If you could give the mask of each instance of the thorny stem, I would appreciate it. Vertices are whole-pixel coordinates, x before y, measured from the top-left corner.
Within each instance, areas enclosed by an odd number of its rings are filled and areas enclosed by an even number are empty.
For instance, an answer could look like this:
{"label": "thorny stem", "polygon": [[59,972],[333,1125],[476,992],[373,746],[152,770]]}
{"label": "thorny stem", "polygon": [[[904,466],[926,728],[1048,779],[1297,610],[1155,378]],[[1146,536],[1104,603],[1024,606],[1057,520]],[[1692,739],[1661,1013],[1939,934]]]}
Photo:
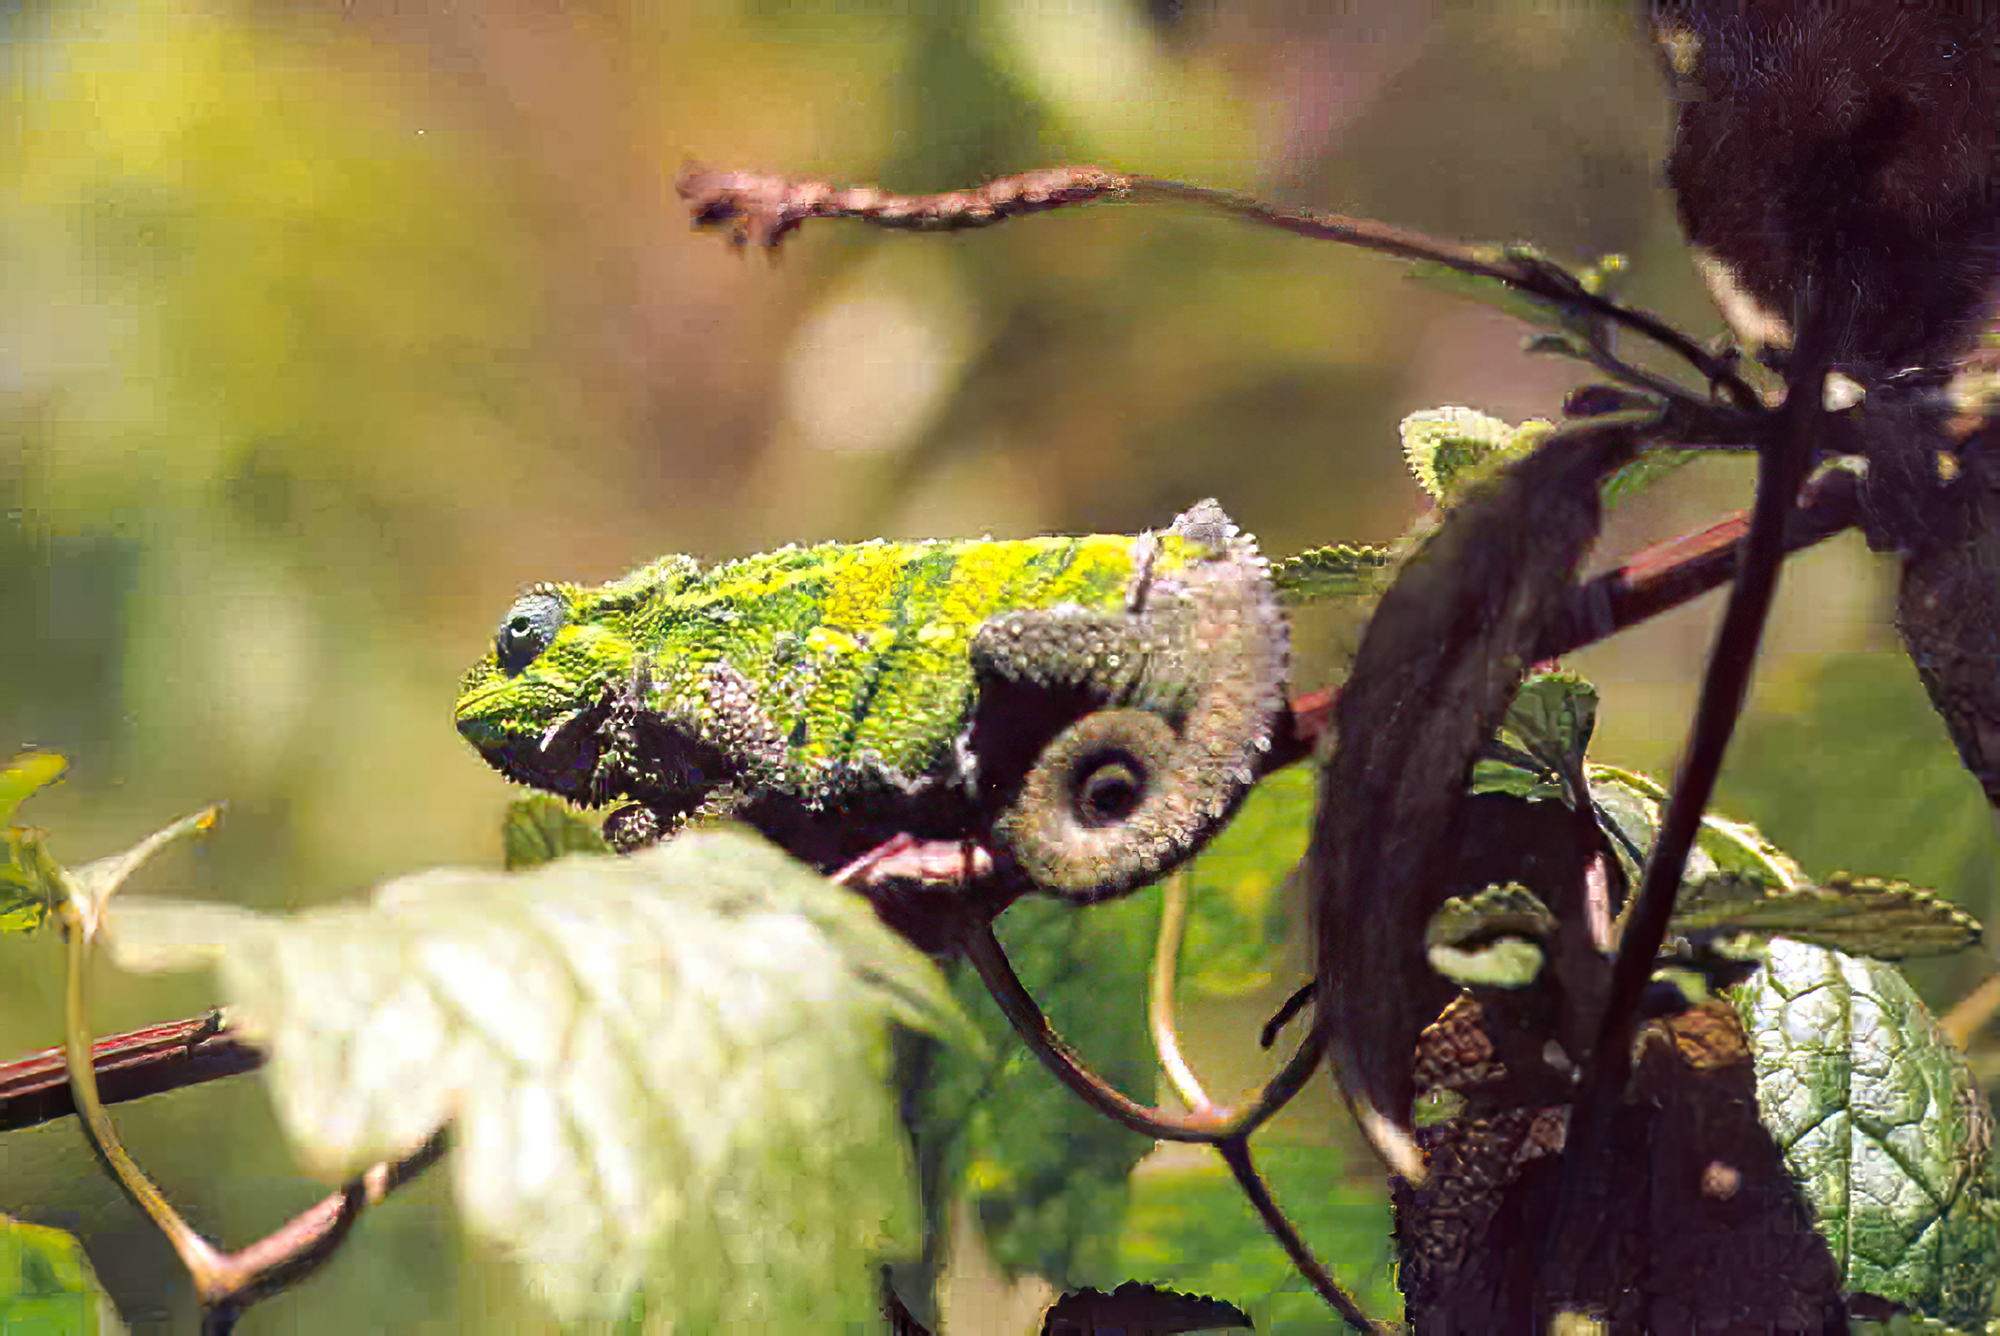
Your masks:
{"label": "thorny stem", "polygon": [[1299,1272],[1308,1280],[1318,1294],[1348,1322],[1354,1330],[1372,1335],[1381,1331],[1312,1251],[1270,1194],[1268,1186],[1255,1168],[1247,1138],[1234,1135],[1219,1142],[1215,1146],[1260,1217],[1268,1232],[1277,1240]]}
{"label": "thorny stem", "polygon": [[1173,1088],[1193,1115],[1210,1115],[1215,1107],[1182,1052],[1173,1013],[1177,965],[1182,946],[1189,895],[1185,873],[1171,874],[1163,887],[1162,912],[1149,986],[1149,1022],[1158,1059]]}
{"label": "thorny stem", "polygon": [[[950,230],[990,226],[1012,217],[1105,200],[1197,204],[1311,239],[1333,241],[1412,261],[1434,263],[1470,277],[1502,283],[1524,294],[1632,330],[1682,359],[1743,412],[1760,409],[1763,400],[1730,363],[1650,313],[1633,310],[1588,289],[1552,262],[1500,248],[1470,246],[1373,221],[1313,210],[1280,208],[1239,193],[1087,166],[1046,169],[991,180],[974,189],[915,196],[897,195],[871,187],[837,188],[825,183],[742,172],[705,170],[689,165],[675,183],[697,225],[732,224],[735,242],[772,248],[809,218],[846,218],[903,230]],[[1624,362],[1595,338],[1587,338],[1593,363],[1608,372],[1677,403],[1702,419],[1706,405],[1685,391]]]}
{"label": "thorny stem", "polygon": [[1613,1169],[1612,1127],[1629,1076],[1640,995],[1650,979],[1673,912],[1682,875],[1745,700],[1785,554],[1786,533],[1808,466],[1822,401],[1823,357],[1802,345],[1782,408],[1771,417],[1742,557],[1705,674],[1685,754],[1620,942],[1601,1024],[1581,1079],[1557,1227],[1552,1234],[1548,1297],[1559,1301],[1577,1298],[1582,1264],[1599,1236]]}

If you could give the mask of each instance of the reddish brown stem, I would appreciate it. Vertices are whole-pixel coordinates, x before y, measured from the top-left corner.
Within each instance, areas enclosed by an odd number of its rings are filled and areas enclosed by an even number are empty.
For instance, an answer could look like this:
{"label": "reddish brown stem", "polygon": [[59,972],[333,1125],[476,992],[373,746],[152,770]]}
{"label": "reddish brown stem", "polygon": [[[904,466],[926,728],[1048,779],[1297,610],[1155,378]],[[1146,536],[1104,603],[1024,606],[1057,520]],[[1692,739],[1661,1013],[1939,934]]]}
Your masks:
{"label": "reddish brown stem", "polygon": [[[1749,524],[1749,512],[1737,512],[1706,529],[1656,544],[1631,556],[1620,567],[1573,588],[1556,629],[1536,653],[1536,661],[1548,661],[1598,643],[1727,584],[1736,577]],[[1804,490],[1784,539],[1786,553],[1804,550],[1856,525],[1859,516],[1858,479],[1842,469],[1823,474]],[[1304,760],[1331,726],[1340,688],[1334,686],[1303,695],[1292,701],[1292,736],[1278,740],[1267,757],[1267,770]]]}
{"label": "reddish brown stem", "polygon": [[1353,1330],[1373,1336],[1381,1331],[1319,1259],[1280,1208],[1255,1167],[1246,1137],[1228,1137],[1216,1147],[1266,1228],[1318,1294],[1345,1319]]}
{"label": "reddish brown stem", "polygon": [[211,1308],[242,1310],[258,1300],[278,1294],[307,1278],[335,1253],[363,1209],[382,1201],[387,1195],[437,1162],[448,1147],[447,1135],[441,1130],[403,1160],[379,1164],[312,1206],[263,1239],[229,1256],[230,1273],[243,1279],[229,1294],[208,1301]]}
{"label": "reddish brown stem", "polygon": [[[263,1051],[231,1031],[218,1012],[203,1016],[152,1026],[100,1040],[92,1048],[102,1101],[109,1105],[256,1070],[266,1061]],[[42,1050],[0,1067],[0,1131],[14,1131],[75,1114],[61,1047]]]}

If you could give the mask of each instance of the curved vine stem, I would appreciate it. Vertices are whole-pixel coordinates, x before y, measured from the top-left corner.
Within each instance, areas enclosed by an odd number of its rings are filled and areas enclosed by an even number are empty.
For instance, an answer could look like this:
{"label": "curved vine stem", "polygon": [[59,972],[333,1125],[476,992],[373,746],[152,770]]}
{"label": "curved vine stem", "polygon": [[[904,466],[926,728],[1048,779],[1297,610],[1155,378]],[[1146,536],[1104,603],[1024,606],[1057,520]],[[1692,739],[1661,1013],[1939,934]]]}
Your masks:
{"label": "curved vine stem", "polygon": [[1149,1024],[1158,1059],[1171,1084],[1192,1115],[1210,1116],[1215,1106],[1182,1053],[1174,1013],[1174,999],[1178,961],[1182,948],[1189,897],[1185,873],[1172,874],[1163,885],[1162,912],[1149,986]]}
{"label": "curved vine stem", "polygon": [[[1207,1102],[1183,1115],[1137,1103],[1112,1086],[1060,1038],[1023,985],[987,922],[967,929],[960,945],[1016,1032],[1054,1076],[1091,1107],[1133,1131],[1159,1140],[1212,1145],[1227,1163],[1269,1231],[1319,1294],[1357,1330],[1370,1334],[1381,1331],[1311,1251],[1272,1197],[1250,1158],[1248,1138],[1300,1092],[1324,1056],[1327,1037],[1323,1013],[1316,1011],[1313,1027],[1293,1057],[1266,1084],[1253,1102],[1236,1111]],[[1178,929],[1170,939],[1163,923],[1160,952],[1155,964],[1155,990],[1161,985],[1159,960],[1178,953]]]}

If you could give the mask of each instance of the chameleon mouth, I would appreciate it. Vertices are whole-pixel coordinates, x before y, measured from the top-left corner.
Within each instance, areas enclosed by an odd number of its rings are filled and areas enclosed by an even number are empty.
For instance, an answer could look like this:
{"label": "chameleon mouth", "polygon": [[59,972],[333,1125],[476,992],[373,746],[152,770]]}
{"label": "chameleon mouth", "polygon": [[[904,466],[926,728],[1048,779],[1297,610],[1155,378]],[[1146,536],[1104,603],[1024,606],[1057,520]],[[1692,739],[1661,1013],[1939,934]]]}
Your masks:
{"label": "chameleon mouth", "polygon": [[501,773],[517,783],[550,792],[587,806],[599,805],[604,772],[602,728],[610,712],[608,701],[575,712],[558,721],[537,739],[517,742],[486,750],[487,759]]}

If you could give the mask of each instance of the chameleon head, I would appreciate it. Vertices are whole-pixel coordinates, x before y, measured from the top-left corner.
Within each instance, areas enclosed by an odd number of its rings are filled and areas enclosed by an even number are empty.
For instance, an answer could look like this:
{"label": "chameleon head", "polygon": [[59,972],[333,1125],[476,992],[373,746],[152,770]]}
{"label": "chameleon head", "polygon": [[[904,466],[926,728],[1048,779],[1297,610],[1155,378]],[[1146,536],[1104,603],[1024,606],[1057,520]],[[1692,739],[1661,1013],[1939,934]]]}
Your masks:
{"label": "chameleon head", "polygon": [[502,619],[489,652],[464,675],[453,715],[458,729],[492,766],[514,780],[591,806],[623,794],[624,782],[606,751],[612,751],[618,703],[629,695],[635,669],[632,626],[659,593],[679,588],[696,569],[690,558],[668,558],[613,584],[590,590],[567,584],[539,584],[517,598]]}

